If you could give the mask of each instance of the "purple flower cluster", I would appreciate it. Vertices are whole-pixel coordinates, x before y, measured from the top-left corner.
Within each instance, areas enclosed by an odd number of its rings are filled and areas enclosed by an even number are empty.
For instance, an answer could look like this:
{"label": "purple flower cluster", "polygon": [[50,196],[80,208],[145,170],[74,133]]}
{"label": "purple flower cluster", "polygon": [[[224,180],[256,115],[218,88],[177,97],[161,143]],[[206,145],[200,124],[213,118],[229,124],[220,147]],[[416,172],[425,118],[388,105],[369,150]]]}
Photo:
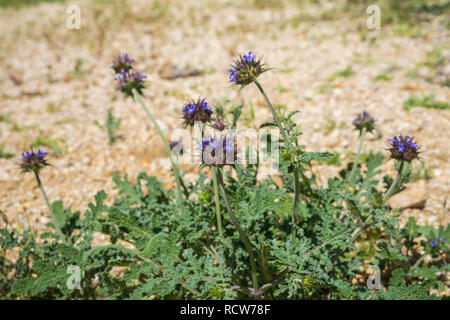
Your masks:
{"label": "purple flower cluster", "polygon": [[372,132],[375,128],[375,120],[367,111],[363,111],[362,114],[358,114],[356,118],[352,122],[355,127],[355,129],[360,131],[360,135],[363,129],[365,129],[367,133],[368,132]]}
{"label": "purple flower cluster", "polygon": [[390,142],[390,148],[388,149],[391,153],[390,157],[397,160],[410,162],[413,160],[418,158],[419,150],[420,146],[413,141],[413,137],[407,135],[405,136],[400,135],[399,137],[395,136],[391,139],[388,139],[388,142]]}
{"label": "purple flower cluster", "polygon": [[202,141],[202,145],[197,149],[201,149],[202,153],[202,165],[208,165],[221,166],[233,164],[237,161],[237,155],[238,151],[235,137],[229,137],[224,136],[217,138],[210,138]]}
{"label": "purple flower cluster", "polygon": [[186,104],[185,105],[182,111],[183,115],[184,123],[187,126],[192,126],[197,121],[204,123],[210,121],[213,113],[213,107],[209,106],[206,100],[200,98],[196,101],[192,101]]}
{"label": "purple flower cluster", "polygon": [[434,240],[430,242],[430,247],[435,248],[438,242],[440,243],[444,241],[444,240],[441,236],[438,240]]}
{"label": "purple flower cluster", "polygon": [[48,154],[47,152],[43,152],[39,148],[36,154],[32,148],[29,152],[22,153],[22,161],[20,165],[22,172],[34,172],[38,173],[40,169],[44,168],[44,167],[49,165],[46,160],[45,158]]}
{"label": "purple flower cluster", "polygon": [[113,63],[112,67],[116,74],[120,73],[124,71],[128,71],[133,68],[132,67],[132,63],[133,64],[135,60],[129,57],[127,53],[124,54],[119,56],[115,58],[113,58]]}
{"label": "purple flower cluster", "polygon": [[112,67],[116,73],[116,77],[113,79],[117,81],[117,90],[122,92],[126,97],[133,97],[133,90],[135,90],[142,95],[142,91],[145,87],[145,83],[147,76],[133,70],[132,65],[134,59],[130,58],[127,53],[123,55],[120,55],[114,59],[114,63]]}
{"label": "purple flower cluster", "polygon": [[233,62],[233,64],[229,70],[229,81],[235,85],[245,86],[253,82],[254,78],[258,77],[262,73],[268,70],[268,69],[264,67],[261,61],[261,58],[257,59],[253,52],[249,50],[248,54],[240,55],[238,59]]}

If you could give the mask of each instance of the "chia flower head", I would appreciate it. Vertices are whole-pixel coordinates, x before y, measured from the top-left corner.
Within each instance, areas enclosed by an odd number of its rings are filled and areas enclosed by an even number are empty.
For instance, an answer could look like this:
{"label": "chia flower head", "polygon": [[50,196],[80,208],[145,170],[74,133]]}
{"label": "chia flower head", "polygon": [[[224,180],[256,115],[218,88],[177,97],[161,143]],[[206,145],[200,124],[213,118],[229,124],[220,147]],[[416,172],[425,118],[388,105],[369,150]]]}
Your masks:
{"label": "chia flower head", "polygon": [[22,173],[27,172],[34,172],[38,173],[44,167],[49,165],[46,160],[45,158],[48,154],[47,152],[43,152],[39,148],[36,154],[32,148],[29,152],[22,153],[22,162],[20,163],[21,171]]}
{"label": "chia flower head", "polygon": [[134,59],[130,58],[126,52],[125,54],[117,56],[118,57],[113,58],[113,63],[112,67],[116,74],[118,74],[124,71],[128,71],[133,68],[132,67],[132,63],[134,63]]}
{"label": "chia flower head", "polygon": [[388,149],[391,153],[390,158],[393,159],[410,162],[415,159],[418,159],[418,153],[419,155],[418,149],[421,147],[413,141],[413,137],[407,135],[403,136],[395,136],[391,139],[387,139],[390,143],[390,148]]}
{"label": "chia flower head", "polygon": [[360,114],[358,114],[356,118],[352,122],[355,127],[355,130],[359,130],[361,135],[361,133],[364,127],[365,128],[366,132],[371,132],[374,130],[375,126],[375,120],[368,112],[364,111]]}
{"label": "chia flower head", "polygon": [[145,80],[148,76],[141,74],[143,73],[133,71],[131,70],[119,72],[114,79],[118,84],[116,89],[121,92],[127,97],[134,97],[132,92],[134,88],[138,93],[142,95],[142,91],[146,86]]}
{"label": "chia flower head", "polygon": [[237,155],[238,151],[235,137],[229,137],[223,136],[219,138],[210,138],[202,141],[202,145],[197,149],[201,149],[202,153],[202,164],[205,165],[223,166],[229,164],[234,164],[237,160]]}
{"label": "chia flower head", "polygon": [[245,86],[253,82],[253,79],[257,77],[264,72],[268,70],[268,68],[265,68],[261,61],[261,58],[256,59],[256,57],[251,50],[247,53],[249,54],[239,55],[239,58],[234,61],[229,70],[229,81],[234,85],[238,85]]}
{"label": "chia flower head", "polygon": [[213,111],[212,107],[209,106],[205,99],[198,99],[195,103],[194,99],[192,102],[185,104],[184,109],[182,110],[184,122],[186,126],[191,126],[197,121],[204,123],[210,121]]}

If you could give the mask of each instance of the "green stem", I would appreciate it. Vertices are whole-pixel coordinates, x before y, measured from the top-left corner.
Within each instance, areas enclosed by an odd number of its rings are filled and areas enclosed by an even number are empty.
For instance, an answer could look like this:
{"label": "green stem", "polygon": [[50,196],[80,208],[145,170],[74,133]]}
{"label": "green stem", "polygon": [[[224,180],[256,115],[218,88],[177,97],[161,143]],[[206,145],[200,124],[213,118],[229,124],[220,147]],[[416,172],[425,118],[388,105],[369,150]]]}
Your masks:
{"label": "green stem", "polygon": [[294,200],[292,218],[292,220],[291,243],[294,245],[296,237],[296,230],[295,226],[296,214],[298,211],[299,200],[300,194],[299,190],[300,190],[299,176],[298,169],[297,165],[295,165],[293,175],[294,173]]}
{"label": "green stem", "polygon": [[165,147],[167,153],[171,162],[175,177],[177,189],[177,198],[179,203],[181,203],[181,178],[179,169],[176,163],[174,162],[171,151],[170,146],[165,136],[156,120],[150,111],[147,107],[142,99],[142,97],[137,91],[133,89],[133,96],[138,102],[140,104],[155,127]]}
{"label": "green stem", "polygon": [[427,255],[426,251],[414,264],[409,270],[408,273],[408,275],[411,275],[413,270],[419,266],[423,261],[426,257]]}
{"label": "green stem", "polygon": [[[403,160],[400,165],[400,167],[397,173],[397,175],[395,179],[388,190],[385,194],[382,200],[383,204],[388,200],[395,189],[401,177],[402,172],[404,164]],[[353,233],[350,241],[354,241],[364,229],[368,228],[368,227],[375,222],[371,221],[373,220],[373,215],[370,215],[365,222],[363,227],[358,227]]]}
{"label": "green stem", "polygon": [[270,275],[266,264],[265,257],[265,249],[264,245],[261,245],[260,252],[260,256],[261,264],[263,272],[266,282],[269,282],[270,280]]}
{"label": "green stem", "polygon": [[358,150],[356,156],[355,161],[353,164],[353,166],[349,177],[348,180],[349,181],[351,182],[356,169],[357,165],[359,162],[359,160],[361,152],[364,139],[366,131],[366,129],[364,126],[361,131],[360,140]]}
{"label": "green stem", "polygon": [[274,119],[282,134],[285,143],[288,143],[288,135],[285,129],[283,128],[274,108],[266,94],[262,87],[257,79],[258,78],[253,78],[253,81],[263,96],[268,107],[271,112]]}
{"label": "green stem", "polygon": [[220,238],[221,237],[223,236],[223,232],[221,218],[220,207],[219,192],[217,179],[217,175],[221,173],[215,168],[213,168],[213,175],[212,173],[214,192],[216,210],[217,226]]}
{"label": "green stem", "polygon": [[233,212],[227,195],[225,189],[222,177],[223,176],[219,173],[221,169],[217,169],[216,173],[218,182],[222,196],[224,200],[226,208],[229,214],[231,221],[237,230],[241,240],[244,244],[249,255],[250,259],[253,288],[256,292],[258,289],[258,284],[256,266],[254,253],[246,234],[245,234]]}
{"label": "green stem", "polygon": [[[291,241],[294,245],[296,235],[295,224],[295,218],[298,211],[298,208],[300,196],[299,171],[297,163],[295,161],[293,173],[294,177],[294,199],[292,217],[292,222]],[[287,131],[283,128],[274,108],[264,90],[260,84],[256,77],[253,77],[253,82],[257,87],[264,98],[267,105],[272,114],[273,117],[277,125],[280,130],[283,137],[284,142],[287,144],[289,140]]]}
{"label": "green stem", "polygon": [[390,197],[398,183],[401,177],[402,172],[404,164],[404,163],[402,160],[401,163],[395,179],[388,190],[385,194],[383,198],[383,203],[385,203]]}
{"label": "green stem", "polygon": [[42,195],[48,208],[52,219],[56,229],[64,242],[67,242],[64,234],[62,231],[62,229],[50,204],[41,181],[37,172],[34,172],[35,174],[36,179]]}

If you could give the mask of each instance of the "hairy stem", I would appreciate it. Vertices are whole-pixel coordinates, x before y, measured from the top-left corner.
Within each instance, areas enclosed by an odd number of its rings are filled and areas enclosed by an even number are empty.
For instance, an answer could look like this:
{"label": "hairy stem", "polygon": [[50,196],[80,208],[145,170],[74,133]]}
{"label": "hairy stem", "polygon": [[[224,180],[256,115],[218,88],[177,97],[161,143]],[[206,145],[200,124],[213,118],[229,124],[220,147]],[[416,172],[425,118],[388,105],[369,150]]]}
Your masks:
{"label": "hairy stem", "polygon": [[170,146],[165,136],[156,120],[144,102],[141,95],[137,91],[133,89],[133,96],[138,102],[140,104],[155,127],[165,147],[167,153],[171,162],[175,177],[176,184],[177,188],[177,198],[179,203],[181,203],[181,178],[179,169],[176,163],[174,162],[171,151]]}
{"label": "hairy stem", "polygon": [[286,144],[288,141],[288,135],[285,129],[283,128],[274,108],[266,94],[262,87],[256,77],[255,79],[254,77],[253,81],[263,96],[268,107],[271,112],[274,119],[282,134],[283,138]]}
{"label": "hairy stem", "polygon": [[221,169],[217,169],[216,173],[218,182],[222,196],[224,199],[225,205],[230,217],[231,221],[237,230],[241,240],[243,242],[246,249],[249,255],[250,259],[253,288],[255,291],[258,290],[258,284],[256,266],[255,258],[254,253],[247,236],[241,227],[236,217],[235,216],[228,199],[221,174],[219,173]]}
{"label": "hairy stem", "polygon": [[388,190],[385,194],[383,198],[383,203],[384,203],[388,200],[395,189],[401,177],[402,172],[403,170],[404,162],[402,161],[401,163],[395,179]]}
{"label": "hairy stem", "polygon": [[358,150],[356,156],[355,161],[353,164],[353,166],[350,174],[347,180],[351,182],[355,172],[357,165],[359,162],[359,160],[361,152],[364,139],[366,131],[366,129],[364,126],[361,131],[360,140]]}
{"label": "hairy stem", "polygon": [[[383,204],[388,200],[395,189],[397,185],[400,180],[404,165],[404,162],[402,161],[398,170],[397,175],[387,192],[385,194],[382,200]],[[377,221],[373,221],[374,216],[373,215],[369,215],[363,225],[354,230],[351,237],[351,242],[353,242],[363,231],[368,229],[371,225],[374,225]],[[388,216],[385,216],[385,218],[381,220],[377,220],[379,221],[378,222],[383,220]]]}
{"label": "hairy stem", "polygon": [[217,226],[220,238],[221,237],[223,236],[223,232],[221,218],[220,207],[219,192],[217,178],[217,174],[221,174],[217,168],[213,168],[213,172],[212,176],[213,180],[214,194],[216,210]]}
{"label": "hairy stem", "polygon": [[295,226],[296,222],[296,215],[298,211],[299,200],[300,194],[299,190],[300,190],[299,176],[298,167],[299,166],[295,165],[293,175],[294,173],[294,196],[295,194],[293,206],[292,221],[291,241],[293,245],[294,244],[296,237],[296,230]]}
{"label": "hairy stem", "polygon": [[[294,243],[296,235],[295,224],[296,215],[298,211],[298,208],[300,196],[299,171],[297,163],[295,161],[293,173],[294,177],[294,199],[292,217],[292,225],[291,238],[291,242]],[[264,90],[260,84],[256,77],[254,77],[253,80],[254,83],[257,87],[264,98],[267,105],[272,114],[273,117],[277,125],[280,130],[283,137],[284,142],[287,144],[289,140],[287,131],[283,128],[274,108]]]}
{"label": "hairy stem", "polygon": [[408,272],[408,275],[411,275],[413,270],[416,268],[423,262],[427,255],[426,251],[414,264],[413,267],[412,265]]}
{"label": "hairy stem", "polygon": [[[352,243],[364,230],[367,230],[370,226],[375,224],[377,221],[373,221],[373,215],[369,215],[364,223],[364,225],[357,228],[353,233],[351,239]],[[382,200],[384,204],[390,197],[390,196],[394,190],[400,179],[403,168],[404,162],[402,161],[396,177],[389,189],[384,196]],[[382,219],[378,221],[379,222],[385,219],[386,219],[387,215]]]}
{"label": "hairy stem", "polygon": [[50,215],[57,230],[61,238],[64,242],[67,242],[64,234],[62,231],[62,229],[50,204],[47,196],[39,176],[37,172],[34,172],[35,174],[36,179],[42,195],[49,210],[50,214]]}

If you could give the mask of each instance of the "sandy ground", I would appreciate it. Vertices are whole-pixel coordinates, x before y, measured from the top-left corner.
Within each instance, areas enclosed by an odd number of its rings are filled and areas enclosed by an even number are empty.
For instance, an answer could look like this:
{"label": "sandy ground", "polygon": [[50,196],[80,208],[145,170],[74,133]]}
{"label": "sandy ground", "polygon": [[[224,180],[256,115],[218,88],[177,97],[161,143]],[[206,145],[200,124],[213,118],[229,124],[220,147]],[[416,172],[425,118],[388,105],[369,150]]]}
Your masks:
{"label": "sandy ground", "polygon": [[[363,149],[386,152],[386,138],[403,133],[415,136],[422,148],[422,156],[428,166],[435,166],[432,177],[415,181],[408,186],[427,195],[424,209],[407,209],[402,212],[403,218],[413,214],[422,224],[450,223],[447,201],[450,191],[449,111],[423,108],[404,109],[403,104],[411,95],[434,93],[438,101],[450,101],[450,90],[433,78],[433,69],[416,67],[429,58],[428,51],[448,45],[450,32],[445,26],[446,19],[435,18],[407,36],[399,36],[395,26],[387,25],[378,30],[368,32],[364,28],[366,14],[362,10],[360,18],[351,18],[344,13],[327,20],[317,18],[334,4],[319,7],[295,6],[289,2],[283,7],[255,8],[238,1],[183,0],[179,1],[117,1],[115,5],[89,1],[77,1],[81,9],[81,30],[67,30],[66,25],[66,4],[46,4],[19,10],[0,10],[0,144],[4,144],[4,151],[16,155],[11,159],[0,158],[0,208],[12,223],[27,228],[42,229],[48,221],[45,206],[32,174],[20,175],[18,165],[21,152],[39,137],[44,149],[50,152],[49,159],[52,166],[41,171],[50,200],[62,199],[74,209],[84,211],[96,192],[102,189],[113,195],[111,175],[115,172],[126,173],[133,179],[141,170],[157,176],[170,186],[172,180],[168,174],[169,162],[156,132],[139,106],[115,91],[110,59],[120,52],[127,52],[137,60],[136,68],[149,76],[149,87],[146,91],[146,100],[166,133],[182,127],[180,112],[187,99],[204,96],[213,104],[229,99],[255,106],[255,118],[251,119],[248,106],[244,110],[242,125],[256,127],[270,116],[256,88],[250,87],[241,92],[229,85],[226,71],[230,62],[237,54],[252,50],[259,55],[263,54],[268,65],[276,69],[264,74],[260,80],[272,100],[290,111],[300,110],[295,119],[302,128],[301,142],[311,151],[336,151],[341,154],[342,166],[348,161],[346,151],[357,151],[358,137],[350,124],[356,113],[366,110],[376,117],[380,135],[370,135]],[[109,107],[122,122],[119,132],[124,138],[108,147],[106,134],[94,125],[94,121],[104,122]],[[202,75],[183,78],[166,79],[173,65],[183,69],[198,69]],[[320,165],[315,168],[322,178],[337,174],[340,167]],[[330,81],[331,74],[351,67],[353,74]],[[193,166],[182,166],[189,172],[187,179],[196,179],[198,170]],[[385,173],[394,173],[392,161],[382,165]],[[387,74],[391,81],[374,81],[379,74]]]}

